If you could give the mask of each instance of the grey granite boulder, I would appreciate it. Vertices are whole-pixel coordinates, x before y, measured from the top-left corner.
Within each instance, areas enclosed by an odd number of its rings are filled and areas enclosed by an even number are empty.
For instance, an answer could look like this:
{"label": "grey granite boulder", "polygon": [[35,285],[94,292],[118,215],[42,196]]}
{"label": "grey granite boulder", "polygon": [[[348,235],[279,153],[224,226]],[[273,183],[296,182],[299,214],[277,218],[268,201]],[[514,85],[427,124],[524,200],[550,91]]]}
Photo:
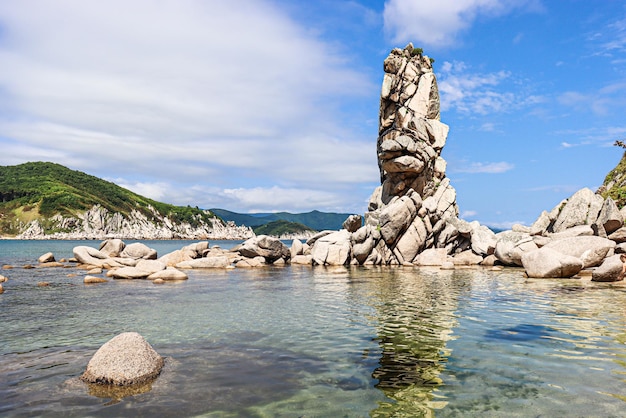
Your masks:
{"label": "grey granite boulder", "polygon": [[120,254],[120,257],[124,258],[145,259],[157,259],[157,251],[148,247],[148,246],[142,243],[133,243],[126,246]]}
{"label": "grey granite boulder", "polygon": [[324,236],[317,240],[313,246],[311,252],[312,257],[315,263],[321,265],[345,265],[350,261],[351,249],[351,233],[344,229]]}
{"label": "grey granite boulder", "polygon": [[522,266],[521,258],[523,254],[537,249],[538,247],[534,242],[532,238],[528,233],[509,231],[505,231],[500,233],[496,234],[497,241],[496,242],[494,253],[497,259],[505,265],[509,265]]}
{"label": "grey granite boulder", "polygon": [[560,211],[556,219],[552,228],[553,232],[560,232],[574,226],[587,224],[590,225],[595,223],[602,208],[604,202],[603,198],[587,188],[583,188],[570,197]]}
{"label": "grey granite boulder", "polygon": [[447,260],[447,253],[445,249],[441,248],[429,248],[418,254],[415,259],[414,263],[421,266],[442,266]]}
{"label": "grey granite boulder", "polygon": [[74,256],[78,262],[99,267],[104,267],[105,265],[111,267],[118,267],[122,266],[120,263],[110,258],[105,254],[94,248],[86,246],[78,246],[73,248],[73,252]]}
{"label": "grey granite boulder", "polygon": [[344,221],[342,225],[343,229],[345,229],[350,232],[354,232],[356,231],[362,226],[363,220],[362,216],[353,214],[354,215],[351,215]]}
{"label": "grey granite boulder", "polygon": [[521,261],[528,277],[535,278],[567,278],[576,275],[583,267],[583,262],[579,258],[564,254],[553,249],[544,247],[528,252],[522,255]]}
{"label": "grey granite boulder", "polygon": [[110,239],[103,241],[100,245],[99,250],[110,257],[118,257],[125,247],[125,243],[120,239]]}
{"label": "grey granite boulder", "polygon": [[188,280],[188,275],[175,268],[167,266],[167,268],[150,274],[147,278],[149,280],[157,280],[159,279],[165,281],[169,281]]}
{"label": "grey granite boulder", "polygon": [[88,363],[86,371],[81,376],[81,380],[92,383],[123,386],[144,383],[152,380],[159,375],[164,364],[164,360],[141,335],[135,332],[126,332],[116,336],[100,347]]}
{"label": "grey granite boulder", "polygon": [[231,264],[231,260],[229,257],[221,255],[222,256],[217,256],[205,257],[184,261],[177,264],[176,267],[181,269],[210,268],[228,268]]}
{"label": "grey granite boulder", "polygon": [[47,263],[56,261],[54,256],[52,252],[49,252],[42,255],[38,258],[38,262],[41,263]]}
{"label": "grey granite boulder", "polygon": [[623,226],[624,222],[624,219],[613,199],[608,196],[605,200],[597,220],[598,224],[603,226],[604,229],[607,234],[611,234]]}
{"label": "grey granite boulder", "polygon": [[583,268],[592,267],[600,265],[606,256],[615,248],[615,242],[609,239],[596,236],[578,236],[557,240],[553,240],[542,248],[551,248],[564,254],[576,257],[582,260],[584,264]]}
{"label": "grey granite boulder", "polygon": [[619,275],[623,268],[623,264],[620,259],[620,255],[615,255],[605,259],[600,266],[595,269],[592,274],[592,281],[603,282],[612,282],[617,281]]}
{"label": "grey granite boulder", "polygon": [[280,258],[287,260],[291,257],[290,249],[278,239],[264,235],[260,235],[249,239],[243,243],[238,248],[238,252],[243,256],[249,258],[254,258],[259,256],[264,258],[269,265]]}

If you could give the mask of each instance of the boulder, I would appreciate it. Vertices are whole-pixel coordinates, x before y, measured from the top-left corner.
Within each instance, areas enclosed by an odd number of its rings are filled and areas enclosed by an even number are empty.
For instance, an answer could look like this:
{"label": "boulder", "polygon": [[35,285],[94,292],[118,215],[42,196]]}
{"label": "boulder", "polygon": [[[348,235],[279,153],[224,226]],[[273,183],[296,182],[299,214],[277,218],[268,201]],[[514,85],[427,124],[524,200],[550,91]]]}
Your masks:
{"label": "boulder", "polygon": [[622,243],[626,243],[626,227],[622,227],[612,233],[608,236],[609,239],[619,244]]}
{"label": "boulder", "polygon": [[497,240],[496,235],[492,230],[487,227],[483,225],[475,225],[471,232],[471,247],[474,253],[485,256],[489,255],[494,253]]}
{"label": "boulder", "polygon": [[577,225],[557,233],[548,233],[547,236],[552,240],[557,240],[577,236],[590,236],[594,235],[594,231],[590,225]]}
{"label": "boulder", "polygon": [[41,263],[47,263],[54,262],[56,261],[54,256],[52,252],[49,252],[42,255],[38,258],[38,262]]}
{"label": "boulder", "polygon": [[80,263],[97,267],[104,267],[105,263],[108,267],[119,267],[122,265],[114,260],[110,258],[105,254],[94,248],[86,246],[78,246],[73,248],[74,258]]}
{"label": "boulder", "polygon": [[323,265],[345,265],[350,261],[351,249],[351,233],[344,229],[339,231],[329,234],[317,240],[313,246],[311,252],[313,260],[316,264]]}
{"label": "boulder", "polygon": [[119,257],[121,252],[125,249],[125,243],[120,239],[109,239],[104,241],[100,245],[99,250],[103,253],[110,257]]}
{"label": "boulder", "polygon": [[304,248],[302,242],[298,239],[294,239],[290,248],[290,254],[291,258],[292,258],[298,255],[302,255],[304,251]]}
{"label": "boulder", "polygon": [[597,219],[604,202],[603,198],[587,188],[583,188],[570,197],[567,202],[561,210],[556,219],[552,228],[553,232],[560,232],[572,227],[585,224],[589,225],[594,223]]}
{"label": "boulder", "polygon": [[265,258],[266,263],[270,264],[280,258],[289,259],[291,255],[289,248],[278,239],[264,235],[260,235],[249,239],[242,244],[238,249],[239,254],[248,258],[254,258],[259,256]]}
{"label": "boulder", "polygon": [[155,273],[166,269],[167,265],[161,261],[157,260],[146,260],[142,259],[136,264],[135,268],[146,271],[149,274]]}
{"label": "boulder", "polygon": [[418,217],[416,217],[398,241],[395,247],[405,261],[412,262],[420,251],[423,249],[428,234],[427,233],[425,225],[422,219]]}
{"label": "boulder", "polygon": [[476,265],[480,264],[483,260],[482,256],[478,255],[471,250],[467,250],[462,252],[455,255],[452,260],[454,265]]}
{"label": "boulder", "polygon": [[147,278],[150,274],[150,272],[134,267],[123,267],[110,271],[108,275],[116,279],[143,279]]}
{"label": "boulder", "polygon": [[104,278],[95,276],[87,275],[86,277],[85,275],[83,282],[86,284],[90,284],[105,283],[109,281]]}
{"label": "boulder", "polygon": [[344,221],[342,225],[343,229],[344,229],[350,232],[354,232],[361,228],[363,221],[363,219],[361,215],[357,215],[353,214],[354,215],[351,215]]}
{"label": "boulder", "polygon": [[162,256],[157,260],[163,262],[167,266],[175,266],[180,263],[184,261],[192,260],[198,258],[199,256],[196,251],[190,250],[180,249],[169,253]]}
{"label": "boulder", "polygon": [[385,242],[389,245],[393,244],[402,232],[404,232],[412,222],[416,214],[416,209],[414,201],[406,195],[393,201],[389,205],[382,209],[379,220],[380,222],[380,233]]}
{"label": "boulder", "polygon": [[224,256],[217,256],[213,257],[206,257],[185,261],[177,264],[176,267],[182,269],[207,268],[226,268],[231,265],[231,261],[228,257]]}
{"label": "boulder", "polygon": [[413,263],[420,266],[442,266],[447,260],[447,252],[445,248],[429,248],[418,254]]}
{"label": "boulder", "polygon": [[164,364],[164,360],[141,335],[135,332],[126,332],[116,336],[100,347],[88,363],[86,371],[81,376],[82,380],[91,383],[124,386],[149,382],[159,375]]}
{"label": "boulder", "polygon": [[496,242],[494,253],[497,259],[501,262],[506,265],[522,266],[521,259],[522,255],[526,252],[535,250],[539,247],[534,242],[532,237],[528,233],[509,231],[506,231],[496,234],[497,241]]}
{"label": "boulder", "polygon": [[583,262],[579,258],[564,254],[553,249],[544,247],[528,252],[522,255],[521,261],[528,277],[535,278],[567,278],[576,275],[583,267]]}
{"label": "boulder", "polygon": [[189,275],[173,267],[168,267],[162,270],[153,273],[148,276],[147,279],[150,280],[175,281],[180,280],[187,280]]}
{"label": "boulder", "polygon": [[542,235],[546,233],[549,227],[554,220],[550,216],[550,215],[547,211],[543,211],[535,221],[530,228],[530,235]]}
{"label": "boulder", "polygon": [[245,258],[238,261],[235,265],[235,267],[240,268],[244,268],[259,267],[267,265],[264,257],[258,256],[257,257],[251,258]]}
{"label": "boulder", "polygon": [[157,259],[157,251],[148,247],[142,243],[133,243],[126,246],[120,254],[119,256],[123,258],[144,259]]}
{"label": "boulder", "polygon": [[604,201],[604,202],[597,220],[598,224],[603,226],[604,229],[607,234],[611,234],[623,226],[624,222],[624,218],[620,212],[615,202],[608,196]]}
{"label": "boulder", "polygon": [[618,277],[622,270],[623,264],[620,259],[620,255],[615,255],[605,259],[600,266],[595,269],[592,274],[592,281],[603,282],[613,282],[618,280]]}
{"label": "boulder", "polygon": [[564,254],[579,258],[583,263],[583,268],[593,267],[601,264],[604,259],[615,246],[615,242],[609,239],[596,236],[578,236],[557,240],[553,240],[542,248],[551,248]]}
{"label": "boulder", "polygon": [[312,255],[297,255],[291,258],[291,264],[307,265],[311,265],[313,261],[313,259]]}

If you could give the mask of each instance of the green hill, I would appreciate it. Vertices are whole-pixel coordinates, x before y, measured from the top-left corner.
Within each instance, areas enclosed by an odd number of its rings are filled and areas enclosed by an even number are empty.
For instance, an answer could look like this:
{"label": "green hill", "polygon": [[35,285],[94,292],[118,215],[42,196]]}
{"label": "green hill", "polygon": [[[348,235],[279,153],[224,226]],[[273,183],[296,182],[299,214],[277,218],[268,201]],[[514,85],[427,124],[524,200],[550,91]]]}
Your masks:
{"label": "green hill", "polygon": [[327,213],[314,210],[306,213],[294,214],[286,212],[250,214],[244,214],[233,212],[223,209],[214,209],[210,210],[225,221],[232,221],[236,224],[254,228],[274,221],[283,220],[304,225],[316,231],[327,230],[338,230],[342,228],[342,224],[350,214],[332,213]]}
{"label": "green hill", "polygon": [[194,226],[215,216],[211,213],[198,208],[174,206],[149,199],[109,182],[79,171],[72,170],[58,164],[46,162],[31,162],[14,166],[0,166],[0,234],[14,235],[20,233],[20,227],[34,219],[43,220],[57,215],[72,216],[90,209],[95,205],[99,205],[111,212],[116,212],[126,216],[135,209],[150,219],[155,216],[155,211],[162,216],[166,216],[175,223],[186,222]]}
{"label": "green hill", "polygon": [[314,230],[304,225],[299,223],[291,222],[284,220],[277,220],[253,228],[255,234],[260,235],[264,235],[279,236],[289,234],[296,234],[304,232],[314,232]]}

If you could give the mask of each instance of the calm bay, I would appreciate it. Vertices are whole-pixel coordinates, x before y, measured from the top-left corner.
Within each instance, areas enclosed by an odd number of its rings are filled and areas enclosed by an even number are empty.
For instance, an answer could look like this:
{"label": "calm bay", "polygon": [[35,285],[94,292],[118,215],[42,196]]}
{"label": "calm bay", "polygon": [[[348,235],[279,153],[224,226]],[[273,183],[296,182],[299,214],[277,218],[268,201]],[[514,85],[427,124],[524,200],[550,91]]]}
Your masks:
{"label": "calm bay", "polygon": [[[51,250],[58,259],[71,257],[73,245],[98,246],[99,242],[71,241],[4,241],[0,241],[0,264],[15,267],[0,272],[9,279],[0,298],[0,416],[58,416],[355,417],[474,416],[622,416],[626,406],[626,289],[620,285],[590,283],[587,279],[528,280],[521,269],[453,269],[398,267],[320,267],[294,266],[247,269],[188,270],[188,281],[158,285],[146,280],[114,280],[98,285],[83,285],[84,271],[74,268],[22,268],[29,263],[35,267],[38,256]],[[132,392],[101,391],[78,380],[94,352],[113,336],[126,331],[137,331],[166,359],[166,367],[157,380]],[[162,254],[185,246],[188,241],[142,241]],[[228,249],[234,242],[210,242]],[[50,286],[37,287],[42,280]]]}

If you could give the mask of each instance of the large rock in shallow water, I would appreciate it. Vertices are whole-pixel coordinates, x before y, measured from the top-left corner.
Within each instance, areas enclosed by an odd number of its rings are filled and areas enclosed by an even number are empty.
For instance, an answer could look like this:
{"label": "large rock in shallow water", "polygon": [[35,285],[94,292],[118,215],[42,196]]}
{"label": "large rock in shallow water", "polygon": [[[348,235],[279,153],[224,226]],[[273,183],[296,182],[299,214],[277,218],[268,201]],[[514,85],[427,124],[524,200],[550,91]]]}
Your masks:
{"label": "large rock in shallow water", "polygon": [[599,267],[593,271],[592,276],[592,281],[603,282],[611,282],[618,281],[619,274],[622,272],[623,264],[620,259],[620,255],[615,255],[605,259]]}
{"label": "large rock in shallow water", "polygon": [[164,364],[164,360],[141,335],[135,332],[127,332],[118,335],[107,342],[97,351],[89,362],[86,371],[81,375],[81,379],[87,382],[123,386],[142,383],[152,380],[158,376]]}
{"label": "large rock in shallow water", "polygon": [[327,235],[317,240],[312,249],[312,257],[316,264],[323,265],[344,265],[348,263],[351,252],[351,234],[345,229]]}
{"label": "large rock in shallow water", "polygon": [[564,254],[580,258],[584,264],[583,268],[592,267],[600,265],[609,252],[615,247],[615,242],[609,239],[596,236],[576,236],[563,239],[554,240],[544,246],[555,250]]}
{"label": "large rock in shallow water", "polygon": [[521,261],[528,276],[532,278],[567,278],[576,275],[583,267],[583,263],[579,258],[564,254],[550,248],[542,247],[542,248],[522,254]]}
{"label": "large rock in shallow water", "polygon": [[247,240],[238,248],[238,252],[243,256],[249,258],[261,257],[265,258],[266,262],[270,264],[281,258],[288,260],[291,256],[290,249],[278,239],[264,235],[261,235]]}

